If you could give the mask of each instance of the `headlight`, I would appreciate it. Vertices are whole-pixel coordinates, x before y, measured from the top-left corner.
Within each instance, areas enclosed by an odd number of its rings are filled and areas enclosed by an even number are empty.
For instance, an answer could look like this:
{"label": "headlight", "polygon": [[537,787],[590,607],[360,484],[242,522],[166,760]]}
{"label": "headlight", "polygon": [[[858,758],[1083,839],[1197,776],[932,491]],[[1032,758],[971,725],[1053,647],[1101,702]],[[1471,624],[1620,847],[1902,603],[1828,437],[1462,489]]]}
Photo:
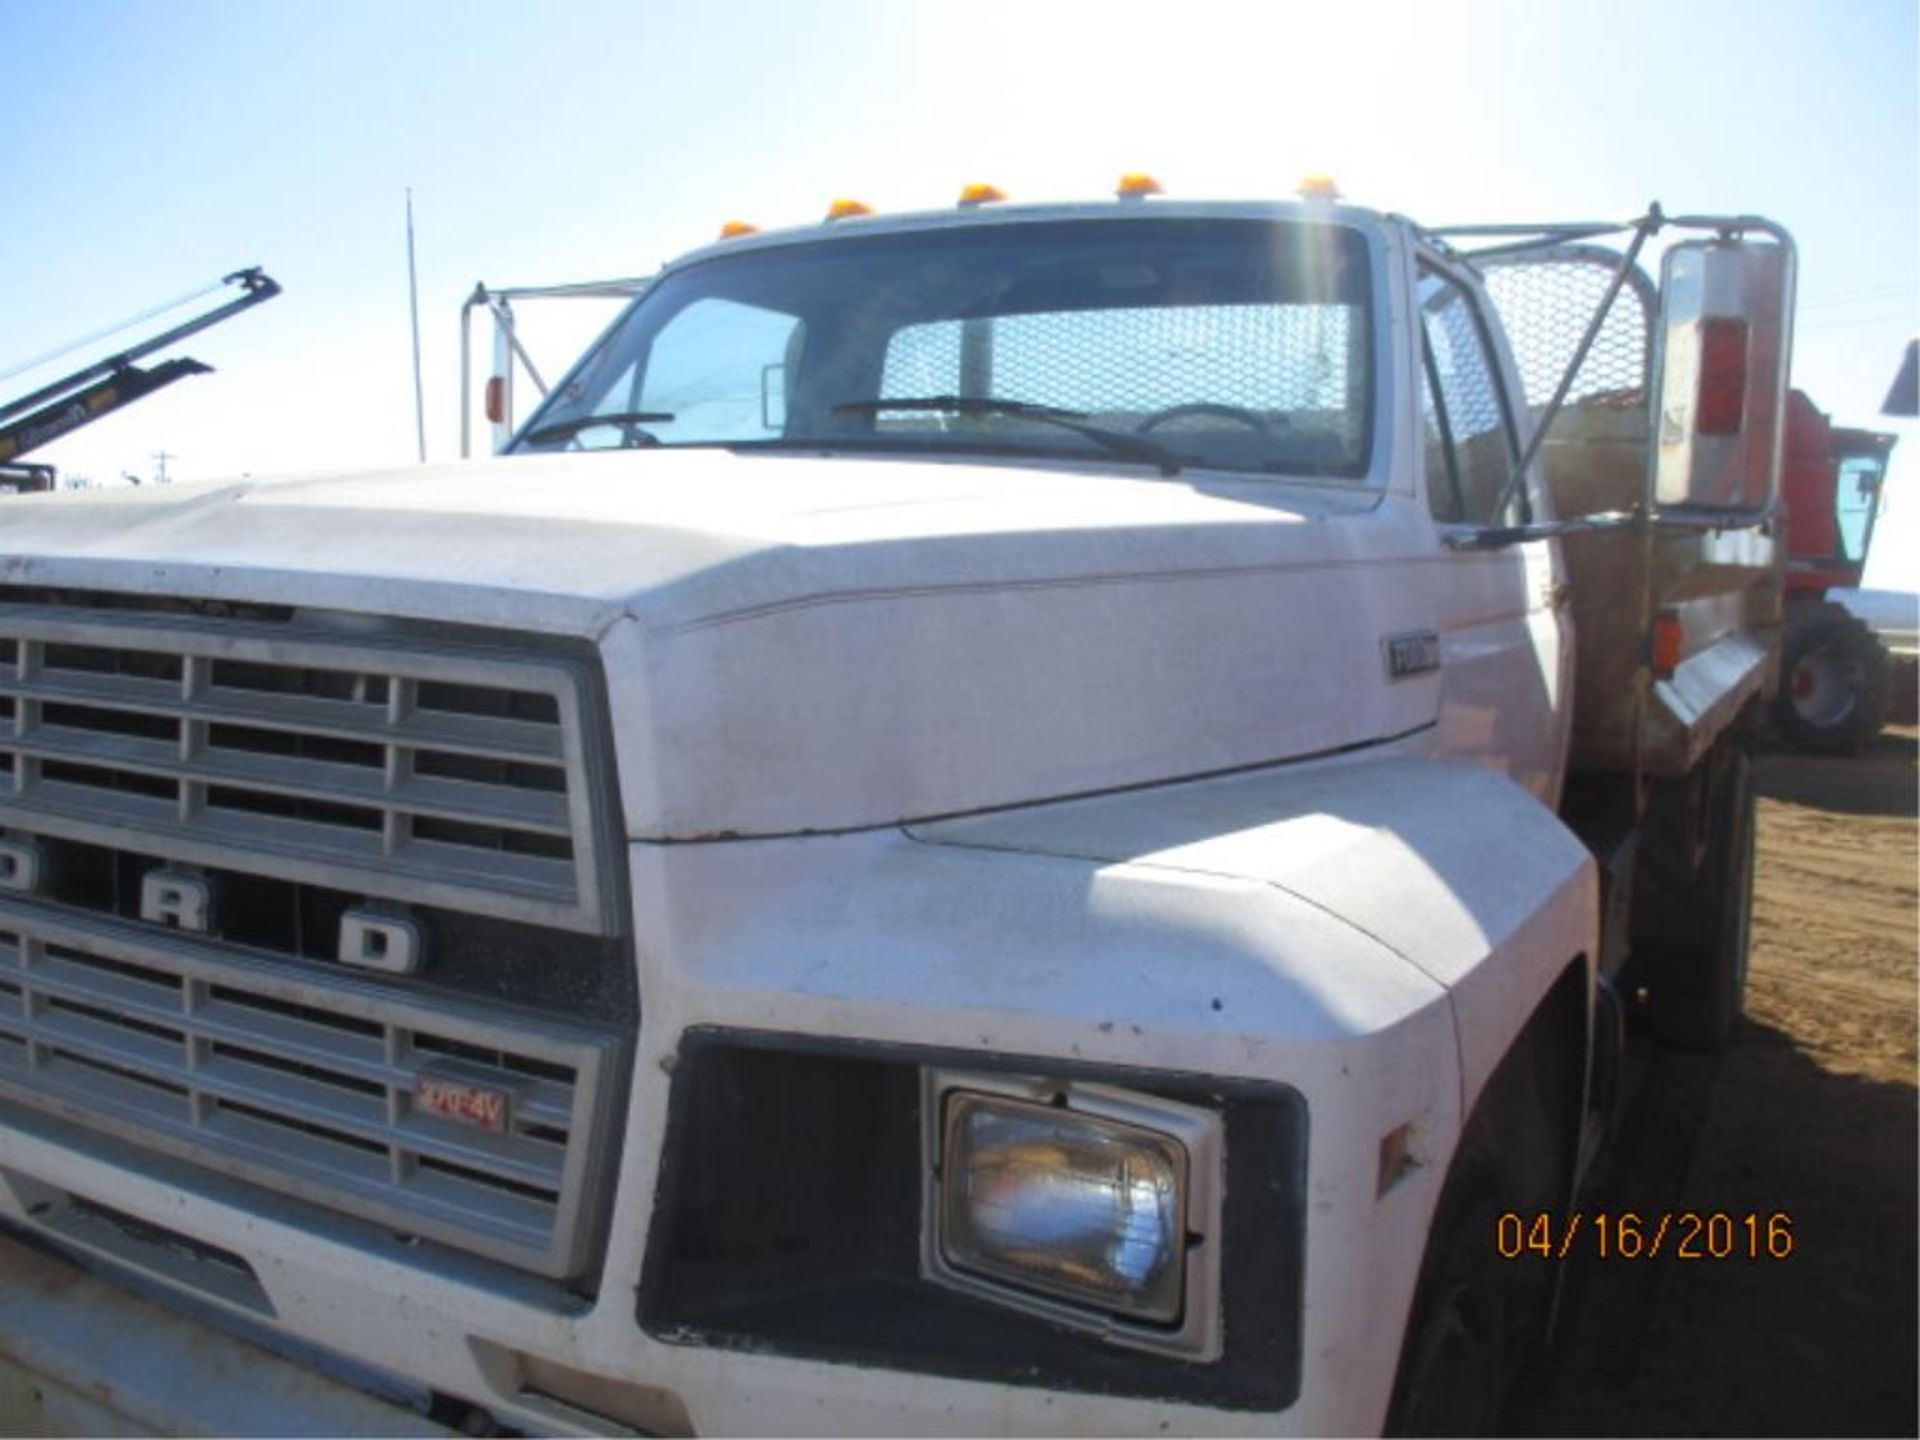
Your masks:
{"label": "headlight", "polygon": [[936,1277],[1008,1303],[1138,1343],[1190,1353],[1209,1348],[1217,1302],[1219,1117],[1205,1111],[1107,1087],[940,1073],[929,1077],[929,1111],[938,1118],[937,1137],[929,1135],[937,1173],[930,1187],[929,1262]]}
{"label": "headlight", "polygon": [[1048,1107],[957,1092],[948,1098],[944,1152],[942,1242],[947,1259],[958,1267],[1162,1323],[1176,1319],[1181,1307],[1187,1161],[1182,1147],[1169,1137]]}

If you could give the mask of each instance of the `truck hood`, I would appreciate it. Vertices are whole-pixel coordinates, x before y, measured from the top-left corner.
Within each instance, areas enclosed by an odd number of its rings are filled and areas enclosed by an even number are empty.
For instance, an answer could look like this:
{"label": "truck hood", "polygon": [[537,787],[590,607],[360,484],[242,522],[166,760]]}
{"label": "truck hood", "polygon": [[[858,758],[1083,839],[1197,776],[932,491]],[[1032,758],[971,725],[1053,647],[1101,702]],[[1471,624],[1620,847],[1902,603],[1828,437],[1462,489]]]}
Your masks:
{"label": "truck hood", "polygon": [[1420,525],[1399,498],[1186,475],[1170,482],[1135,472],[693,450],[522,457],[353,475],[86,492],[0,501],[0,583],[268,603],[587,638],[604,653],[628,831],[635,839],[782,833],[884,824],[1263,763],[1400,735],[1432,720],[1438,693],[1430,678],[1385,684],[1380,638],[1430,623],[1418,584],[1381,582],[1419,549]]}

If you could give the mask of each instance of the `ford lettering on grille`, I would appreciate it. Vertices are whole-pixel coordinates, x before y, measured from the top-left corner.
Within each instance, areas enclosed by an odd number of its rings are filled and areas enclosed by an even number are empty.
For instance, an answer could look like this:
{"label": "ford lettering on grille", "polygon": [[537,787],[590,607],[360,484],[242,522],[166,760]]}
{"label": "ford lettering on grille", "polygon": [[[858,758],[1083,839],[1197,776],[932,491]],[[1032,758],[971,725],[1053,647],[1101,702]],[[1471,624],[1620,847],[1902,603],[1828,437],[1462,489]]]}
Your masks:
{"label": "ford lettering on grille", "polygon": [[[496,953],[595,954],[624,924],[607,878],[610,837],[591,661],[543,641],[412,629],[0,600],[0,1107],[10,1122],[70,1125],[408,1235],[559,1280],[588,1276],[597,1256],[629,1030],[552,1003],[525,1005]],[[460,958],[438,972],[426,963],[435,938]]]}

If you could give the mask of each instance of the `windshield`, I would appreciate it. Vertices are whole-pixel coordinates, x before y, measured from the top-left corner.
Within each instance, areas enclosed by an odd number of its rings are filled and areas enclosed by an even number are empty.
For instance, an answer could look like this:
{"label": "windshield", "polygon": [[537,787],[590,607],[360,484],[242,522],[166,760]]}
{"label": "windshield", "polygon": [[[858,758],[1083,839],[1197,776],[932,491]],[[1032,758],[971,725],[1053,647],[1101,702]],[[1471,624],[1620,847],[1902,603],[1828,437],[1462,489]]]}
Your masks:
{"label": "windshield", "polygon": [[1866,556],[1877,508],[1881,482],[1887,462],[1885,454],[1877,454],[1847,457],[1839,463],[1835,499],[1840,558],[1854,564],[1862,563]]}
{"label": "windshield", "polygon": [[1352,228],[1263,220],[1109,219],[1007,223],[832,238],[712,257],[662,277],[581,361],[508,448],[517,452],[650,446],[836,449],[1088,457],[1170,473],[1187,465],[1318,478],[1364,478],[1371,427],[1372,323],[1365,239]]}

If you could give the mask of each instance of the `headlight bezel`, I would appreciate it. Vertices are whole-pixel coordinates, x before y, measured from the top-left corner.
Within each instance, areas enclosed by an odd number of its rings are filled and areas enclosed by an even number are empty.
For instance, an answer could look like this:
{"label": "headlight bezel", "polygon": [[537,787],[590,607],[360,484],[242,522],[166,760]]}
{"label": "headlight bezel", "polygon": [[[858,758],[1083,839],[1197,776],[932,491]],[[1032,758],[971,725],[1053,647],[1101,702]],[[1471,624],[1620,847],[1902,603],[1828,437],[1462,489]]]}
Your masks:
{"label": "headlight bezel", "polygon": [[[931,1068],[923,1070],[921,1251],[923,1275],[931,1282],[1127,1346],[1201,1362],[1218,1359],[1223,1347],[1221,1267],[1224,1126],[1221,1112],[1103,1084],[1065,1078]],[[1146,1135],[1169,1145],[1185,1159],[1179,1215],[1178,1308],[1164,1321],[1131,1314],[1063,1285],[1049,1285],[965,1266],[950,1255],[946,1235],[949,1197],[946,1172],[955,1097],[967,1105],[1040,1111]]]}

